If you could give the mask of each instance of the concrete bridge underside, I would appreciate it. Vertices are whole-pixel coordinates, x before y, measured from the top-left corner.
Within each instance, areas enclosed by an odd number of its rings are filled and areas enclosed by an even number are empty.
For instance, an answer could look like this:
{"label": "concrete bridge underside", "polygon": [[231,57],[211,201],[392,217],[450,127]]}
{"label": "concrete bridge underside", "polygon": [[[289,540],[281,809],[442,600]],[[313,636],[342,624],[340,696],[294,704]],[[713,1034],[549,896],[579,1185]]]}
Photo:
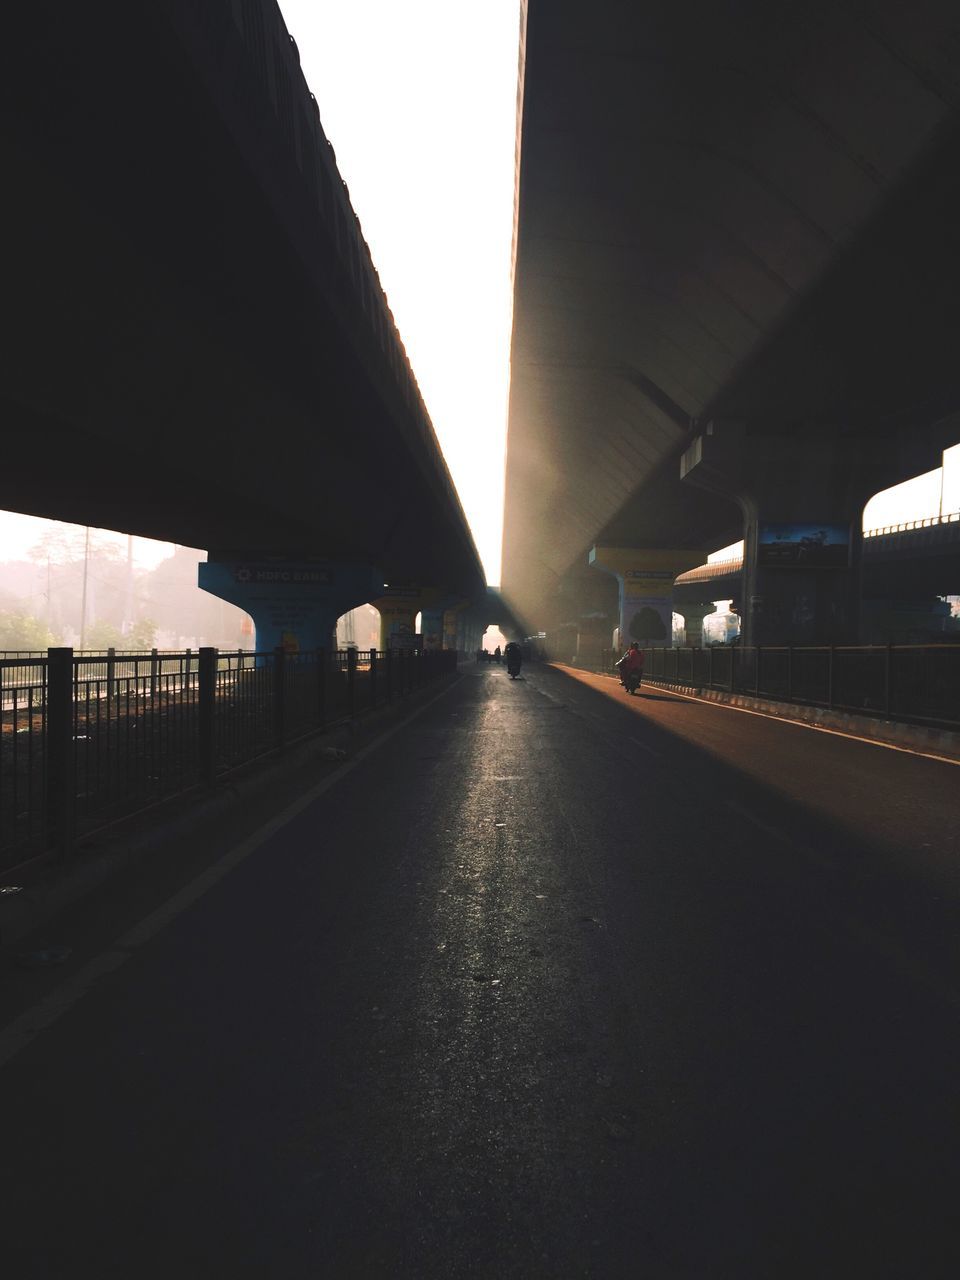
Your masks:
{"label": "concrete bridge underside", "polygon": [[4,295],[9,321],[0,396],[4,433],[0,507],[224,551],[357,561],[378,566],[388,581],[411,580],[482,598],[484,580],[476,551],[361,232],[275,2],[266,0],[131,5],[114,2],[93,6],[54,3],[26,6],[4,27],[10,59],[0,128],[7,199]]}
{"label": "concrete bridge underside", "polygon": [[841,442],[848,455],[865,459],[875,491],[938,464],[940,450],[960,437],[954,413],[960,403],[956,293],[960,207],[960,88],[955,59],[960,23],[955,5],[929,0],[907,7],[876,0],[845,6],[694,3],[675,7],[599,0],[588,25],[574,0],[529,0],[527,19],[519,176],[504,578],[506,596],[529,615],[550,616],[557,583],[596,543],[712,550],[743,534],[743,517],[734,495],[694,489],[680,481],[679,458],[708,421],[735,421],[749,448],[761,436],[817,449]]}

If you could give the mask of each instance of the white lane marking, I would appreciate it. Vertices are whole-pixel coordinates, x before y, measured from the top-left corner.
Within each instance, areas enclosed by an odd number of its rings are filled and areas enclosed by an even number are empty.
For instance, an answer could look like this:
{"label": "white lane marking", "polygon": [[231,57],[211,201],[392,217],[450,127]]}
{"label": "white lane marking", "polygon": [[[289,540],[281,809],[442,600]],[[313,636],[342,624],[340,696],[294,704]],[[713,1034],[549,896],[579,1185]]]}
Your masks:
{"label": "white lane marking", "polygon": [[[942,756],[937,754],[865,737],[843,730],[817,725],[768,712],[739,707],[690,694],[681,693],[667,686],[657,685],[657,690],[682,699],[698,702],[703,705],[768,719],[772,721],[864,743],[869,745],[947,764],[960,767],[960,759]],[[602,676],[609,679],[614,677]]]}
{"label": "white lane marking", "polygon": [[747,809],[735,802],[729,800],[725,802],[726,807],[744,821],[748,822],[767,836],[774,839],[822,868],[833,871],[838,869],[837,864],[806,845],[797,843]]}
{"label": "white lane marking", "polygon": [[661,758],[661,753],[655,750],[651,747],[645,744],[636,738],[631,738],[630,740],[633,744],[657,758]]}
{"label": "white lane marking", "polygon": [[462,675],[439,693],[357,752],[353,757],[237,845],[193,880],[48,995],[0,1029],[0,1068],[9,1062],[42,1032],[75,1006],[103,976],[117,970],[140,948],[244,861],[281,829],[306,809],[394,736],[446,695],[466,677]]}

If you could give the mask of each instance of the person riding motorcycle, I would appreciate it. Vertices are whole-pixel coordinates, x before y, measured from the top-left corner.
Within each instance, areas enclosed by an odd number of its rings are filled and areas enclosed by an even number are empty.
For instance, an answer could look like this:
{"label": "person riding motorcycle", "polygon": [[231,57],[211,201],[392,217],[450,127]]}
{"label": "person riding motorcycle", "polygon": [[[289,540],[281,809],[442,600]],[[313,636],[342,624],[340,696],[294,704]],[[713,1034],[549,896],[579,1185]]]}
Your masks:
{"label": "person riding motorcycle", "polygon": [[513,678],[518,677],[522,663],[522,652],[519,643],[512,641],[506,645],[504,652],[509,675]]}
{"label": "person riding motorcycle", "polygon": [[637,642],[632,642],[630,647],[616,665],[623,685],[630,692],[641,684],[644,664],[644,655]]}

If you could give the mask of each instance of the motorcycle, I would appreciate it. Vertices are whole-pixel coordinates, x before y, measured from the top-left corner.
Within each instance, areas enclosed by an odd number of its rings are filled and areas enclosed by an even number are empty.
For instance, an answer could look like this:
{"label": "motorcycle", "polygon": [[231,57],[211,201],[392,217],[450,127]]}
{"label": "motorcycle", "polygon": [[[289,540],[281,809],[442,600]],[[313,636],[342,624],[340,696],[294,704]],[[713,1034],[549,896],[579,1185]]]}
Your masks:
{"label": "motorcycle", "polygon": [[506,656],[507,666],[508,673],[511,679],[515,679],[519,676],[522,664],[522,656],[519,649],[508,649]]}
{"label": "motorcycle", "polygon": [[642,672],[635,669],[624,672],[621,672],[621,683],[628,693],[632,696],[640,686],[642,681]]}

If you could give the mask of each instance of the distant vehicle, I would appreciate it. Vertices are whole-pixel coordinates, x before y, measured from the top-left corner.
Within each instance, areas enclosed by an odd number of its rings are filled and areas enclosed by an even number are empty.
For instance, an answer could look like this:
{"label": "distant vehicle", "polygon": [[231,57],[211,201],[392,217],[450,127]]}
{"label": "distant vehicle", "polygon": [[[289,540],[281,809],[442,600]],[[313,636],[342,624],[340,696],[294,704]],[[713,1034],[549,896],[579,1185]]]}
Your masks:
{"label": "distant vehicle", "polygon": [[522,654],[520,645],[516,642],[509,642],[506,647],[505,654],[508,672],[511,679],[515,679],[519,676],[522,665]]}

